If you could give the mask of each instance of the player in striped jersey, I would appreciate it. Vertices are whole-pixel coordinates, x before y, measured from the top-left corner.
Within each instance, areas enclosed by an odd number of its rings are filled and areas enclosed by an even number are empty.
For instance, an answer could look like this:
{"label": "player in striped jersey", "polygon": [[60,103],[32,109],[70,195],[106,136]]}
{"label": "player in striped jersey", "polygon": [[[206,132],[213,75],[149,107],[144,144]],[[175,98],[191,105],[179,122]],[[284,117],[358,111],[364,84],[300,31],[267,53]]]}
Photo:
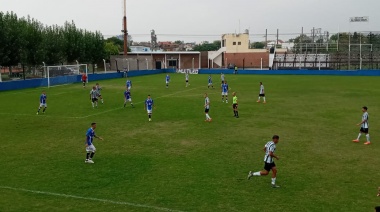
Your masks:
{"label": "player in striped jersey", "polygon": [[263,83],[261,81],[260,84],[260,90],[258,100],[257,102],[260,103],[261,99],[262,96],[264,101],[263,103],[265,104],[266,102],[265,92]]}
{"label": "player in striped jersey", "polygon": [[207,93],[205,93],[204,96],[205,100],[204,104],[206,119],[205,121],[207,122],[211,122],[212,120],[213,119],[209,116],[208,112],[209,114],[210,106],[210,101]]}
{"label": "player in striped jersey", "polygon": [[369,129],[369,122],[368,124],[369,116],[367,110],[369,109],[365,106],[363,107],[362,108],[362,113],[363,111],[362,120],[361,122],[357,124],[357,126],[361,126],[359,134],[357,138],[358,139],[353,140],[353,142],[358,143],[363,132],[366,136],[367,142],[366,142],[363,144],[368,145],[372,142],[370,142]]}
{"label": "player in striped jersey", "polygon": [[132,81],[128,79],[127,78],[126,84],[126,88],[129,90],[131,90],[132,85]]}
{"label": "player in striped jersey", "polygon": [[170,79],[170,75],[168,73],[166,76],[166,88],[170,87],[169,86]]}
{"label": "player in striped jersey", "polygon": [[185,77],[186,82],[186,86],[187,88],[190,84],[189,83],[189,74],[190,73],[186,72]]}
{"label": "player in striped jersey", "polygon": [[101,92],[102,89],[99,84],[100,83],[96,83],[96,87],[95,85],[96,88],[97,96],[100,100],[101,98],[101,103],[104,104],[104,101],[102,97]]}
{"label": "player in striped jersey", "polygon": [[272,138],[272,141],[269,141],[265,146],[263,150],[265,151],[264,164],[265,162],[264,170],[262,171],[254,172],[250,171],[248,175],[248,180],[253,176],[264,176],[268,175],[271,170],[272,172],[272,181],[271,183],[273,188],[277,188],[279,187],[276,183],[276,179],[277,171],[275,163],[273,158],[275,158],[279,161],[279,157],[273,153],[276,151],[276,145],[279,141],[279,136],[275,134]]}
{"label": "player in striped jersey", "polygon": [[95,85],[92,90],[90,92],[90,98],[92,105],[93,108],[98,106],[98,94],[96,90],[96,89]]}

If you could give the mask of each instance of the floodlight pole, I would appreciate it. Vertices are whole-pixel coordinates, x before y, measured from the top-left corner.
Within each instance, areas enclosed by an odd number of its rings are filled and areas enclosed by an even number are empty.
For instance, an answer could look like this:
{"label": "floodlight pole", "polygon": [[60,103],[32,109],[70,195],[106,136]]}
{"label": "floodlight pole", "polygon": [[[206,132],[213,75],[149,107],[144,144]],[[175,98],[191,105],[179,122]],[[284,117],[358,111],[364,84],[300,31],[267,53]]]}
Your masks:
{"label": "floodlight pole", "polygon": [[42,62],[43,64],[44,78],[46,78],[46,66],[45,62]]}
{"label": "floodlight pole", "polygon": [[194,70],[194,64],[195,58],[192,58],[192,70]]}
{"label": "floodlight pole", "polygon": [[80,75],[80,68],[78,60],[76,60],[77,66],[77,68]]}
{"label": "floodlight pole", "polygon": [[263,58],[261,58],[261,70],[263,70]]}
{"label": "floodlight pole", "polygon": [[106,61],[107,60],[103,59],[104,65],[104,71],[106,74],[107,69],[106,71]]}
{"label": "floodlight pole", "polygon": [[128,45],[127,46],[128,38],[127,24],[126,9],[126,0],[124,0],[124,12],[123,23],[123,27],[124,27],[122,31],[124,34],[124,55],[127,55]]}
{"label": "floodlight pole", "polygon": [[149,70],[149,68],[148,59],[146,58],[145,57],[146,63],[146,64],[147,69],[145,70]]}

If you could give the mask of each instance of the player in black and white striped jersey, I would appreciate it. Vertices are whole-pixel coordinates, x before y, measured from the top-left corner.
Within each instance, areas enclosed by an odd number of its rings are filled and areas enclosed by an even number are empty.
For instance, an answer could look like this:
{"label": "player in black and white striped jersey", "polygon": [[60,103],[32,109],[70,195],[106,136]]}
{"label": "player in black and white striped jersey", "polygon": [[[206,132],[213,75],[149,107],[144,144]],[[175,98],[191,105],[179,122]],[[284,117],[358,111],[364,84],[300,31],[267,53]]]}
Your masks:
{"label": "player in black and white striped jersey", "polygon": [[272,181],[271,183],[273,188],[277,188],[279,187],[276,183],[277,168],[274,162],[274,158],[278,159],[279,161],[279,157],[273,153],[276,151],[276,145],[279,141],[279,136],[275,134],[272,138],[272,141],[269,141],[265,146],[263,150],[267,153],[265,153],[264,161],[265,165],[263,171],[254,172],[250,171],[248,175],[248,180],[253,176],[264,176],[268,175],[271,170],[272,172]]}
{"label": "player in black and white striped jersey", "polygon": [[358,143],[363,132],[366,136],[367,142],[366,142],[363,144],[368,145],[372,142],[370,142],[369,129],[369,122],[368,124],[369,116],[367,110],[369,109],[365,106],[363,107],[362,108],[362,113],[363,111],[362,120],[361,122],[357,124],[357,126],[361,126],[359,134],[357,138],[358,139],[353,140],[353,142]]}

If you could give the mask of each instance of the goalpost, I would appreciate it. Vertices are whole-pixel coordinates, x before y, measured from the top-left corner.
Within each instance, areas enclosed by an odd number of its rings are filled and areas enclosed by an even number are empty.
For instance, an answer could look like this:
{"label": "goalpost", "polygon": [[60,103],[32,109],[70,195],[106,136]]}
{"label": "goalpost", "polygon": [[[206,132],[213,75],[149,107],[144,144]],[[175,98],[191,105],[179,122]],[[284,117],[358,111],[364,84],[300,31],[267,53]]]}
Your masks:
{"label": "goalpost", "polygon": [[[46,73],[45,77],[47,75],[48,88],[49,88],[51,84],[50,82],[50,78],[54,77],[71,76],[80,75],[82,71],[87,76],[88,76],[88,68],[87,64],[79,64],[77,65],[71,65],[51,66],[46,66]],[[67,81],[61,84],[64,84],[73,83],[67,79]],[[88,82],[88,78],[87,77],[87,82]]]}

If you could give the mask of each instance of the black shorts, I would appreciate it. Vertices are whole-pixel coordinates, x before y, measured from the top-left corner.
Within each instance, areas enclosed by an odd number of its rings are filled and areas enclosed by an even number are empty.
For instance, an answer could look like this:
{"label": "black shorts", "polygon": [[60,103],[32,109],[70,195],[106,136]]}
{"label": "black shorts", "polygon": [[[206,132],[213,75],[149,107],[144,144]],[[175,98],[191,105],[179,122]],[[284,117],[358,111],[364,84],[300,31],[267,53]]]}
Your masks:
{"label": "black shorts", "polygon": [[96,98],[92,98],[92,102],[95,102],[99,100]]}
{"label": "black shorts", "polygon": [[86,83],[86,80],[82,80],[83,83]]}
{"label": "black shorts", "polygon": [[265,94],[259,94],[260,97],[265,97]]}
{"label": "black shorts", "polygon": [[237,109],[238,108],[238,104],[233,104],[233,109]]}
{"label": "black shorts", "polygon": [[369,128],[363,128],[363,126],[360,130],[360,132],[365,133],[369,133]]}
{"label": "black shorts", "polygon": [[188,81],[190,80],[186,80],[186,83],[190,82]]}
{"label": "black shorts", "polygon": [[209,111],[210,110],[206,108],[205,111],[205,113],[208,113]]}
{"label": "black shorts", "polygon": [[265,161],[264,171],[265,170],[269,172],[273,167],[277,167],[276,166],[274,162],[270,163],[266,163]]}

